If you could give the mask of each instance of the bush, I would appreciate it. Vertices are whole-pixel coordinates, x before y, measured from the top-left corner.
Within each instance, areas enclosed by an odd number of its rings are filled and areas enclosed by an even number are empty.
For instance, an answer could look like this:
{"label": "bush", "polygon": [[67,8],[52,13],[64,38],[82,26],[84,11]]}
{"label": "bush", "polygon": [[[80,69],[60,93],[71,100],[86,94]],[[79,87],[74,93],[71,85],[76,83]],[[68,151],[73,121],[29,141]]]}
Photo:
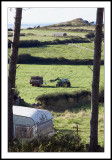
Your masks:
{"label": "bush", "polygon": [[88,38],[94,38],[95,36],[96,35],[92,32],[89,33],[85,36]]}
{"label": "bush", "polygon": [[17,86],[14,92],[14,98],[13,105],[15,105],[26,106],[27,107],[31,105],[23,100],[25,99],[21,99],[20,95],[19,97],[20,92],[18,91]]}
{"label": "bush", "polygon": [[57,38],[58,39],[53,40],[54,45],[55,44],[59,44],[60,42],[61,41]]}
{"label": "bush", "polygon": [[99,97],[99,102],[104,103],[104,88],[102,88],[101,90],[100,88]]}
{"label": "bush", "polygon": [[29,141],[24,141],[22,142],[17,140],[17,139],[12,141],[9,145],[9,152],[80,152],[85,151],[85,147],[83,143],[81,142],[81,138],[79,136],[75,135],[73,135],[62,133],[58,131],[53,135],[54,136],[47,138],[49,137],[41,137],[41,136],[37,139],[33,139]]}

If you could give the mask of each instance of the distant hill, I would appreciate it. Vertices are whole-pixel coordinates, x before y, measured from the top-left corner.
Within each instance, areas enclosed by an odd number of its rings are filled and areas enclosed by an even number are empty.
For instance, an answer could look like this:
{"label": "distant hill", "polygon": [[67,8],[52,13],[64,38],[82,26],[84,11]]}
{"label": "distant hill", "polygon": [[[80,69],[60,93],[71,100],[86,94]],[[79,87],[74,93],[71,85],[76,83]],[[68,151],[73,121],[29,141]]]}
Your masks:
{"label": "distant hill", "polygon": [[62,22],[57,24],[49,25],[51,27],[57,27],[70,26],[83,26],[92,25],[92,23],[90,23],[86,20],[84,20],[81,18],[76,18],[78,19],[74,19],[70,21]]}

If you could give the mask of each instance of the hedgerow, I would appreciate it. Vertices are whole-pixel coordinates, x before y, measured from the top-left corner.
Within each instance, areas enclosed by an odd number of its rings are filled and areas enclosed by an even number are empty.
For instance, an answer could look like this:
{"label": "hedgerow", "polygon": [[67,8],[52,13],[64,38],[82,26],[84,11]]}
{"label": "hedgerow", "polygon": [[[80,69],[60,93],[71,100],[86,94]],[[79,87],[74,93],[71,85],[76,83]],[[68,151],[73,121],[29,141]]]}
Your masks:
{"label": "hedgerow", "polygon": [[[52,41],[46,41],[42,42],[37,40],[23,40],[19,41],[19,47],[21,48],[34,47],[38,47],[44,45],[54,45],[59,44],[74,43],[89,43],[90,41],[86,38],[78,37],[74,37],[74,38],[62,40],[56,39]],[[12,42],[8,41],[8,48],[11,48],[11,43]]]}
{"label": "hedgerow", "polygon": [[42,108],[56,111],[65,111],[63,110],[74,108],[83,104],[90,102],[91,96],[91,92],[87,91],[77,91],[79,92],[74,92],[70,94],[71,93],[60,93],[44,94],[40,96],[39,96],[35,99],[38,101],[40,101],[41,105]]}
{"label": "hedgerow", "polygon": [[81,142],[81,139],[79,135],[75,135],[75,133],[71,135],[72,134],[62,133],[58,131],[54,133],[54,135],[48,138],[47,136],[45,137],[39,136],[36,140],[36,138],[31,139],[33,140],[25,141],[21,141],[17,139],[14,140],[10,143],[9,144],[8,151],[11,152],[84,152],[85,150],[85,146],[83,142]]}

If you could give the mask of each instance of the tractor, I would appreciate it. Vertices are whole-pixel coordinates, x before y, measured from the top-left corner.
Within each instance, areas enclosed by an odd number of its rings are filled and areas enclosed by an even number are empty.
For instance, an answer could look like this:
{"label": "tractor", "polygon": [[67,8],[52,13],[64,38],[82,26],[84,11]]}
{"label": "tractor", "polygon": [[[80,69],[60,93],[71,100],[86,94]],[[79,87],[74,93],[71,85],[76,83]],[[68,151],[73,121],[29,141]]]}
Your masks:
{"label": "tractor", "polygon": [[50,82],[58,81],[57,82],[56,87],[70,87],[71,85],[69,79],[65,78],[60,79],[62,78],[57,78],[53,80],[50,80]]}

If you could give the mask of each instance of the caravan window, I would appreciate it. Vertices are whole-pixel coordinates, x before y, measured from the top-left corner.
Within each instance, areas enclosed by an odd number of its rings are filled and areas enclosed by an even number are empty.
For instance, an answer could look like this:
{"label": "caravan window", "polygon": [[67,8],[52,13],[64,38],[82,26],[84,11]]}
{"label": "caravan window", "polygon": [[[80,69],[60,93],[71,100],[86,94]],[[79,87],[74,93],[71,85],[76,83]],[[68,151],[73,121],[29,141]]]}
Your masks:
{"label": "caravan window", "polygon": [[16,138],[31,138],[32,136],[32,127],[26,126],[16,126]]}

